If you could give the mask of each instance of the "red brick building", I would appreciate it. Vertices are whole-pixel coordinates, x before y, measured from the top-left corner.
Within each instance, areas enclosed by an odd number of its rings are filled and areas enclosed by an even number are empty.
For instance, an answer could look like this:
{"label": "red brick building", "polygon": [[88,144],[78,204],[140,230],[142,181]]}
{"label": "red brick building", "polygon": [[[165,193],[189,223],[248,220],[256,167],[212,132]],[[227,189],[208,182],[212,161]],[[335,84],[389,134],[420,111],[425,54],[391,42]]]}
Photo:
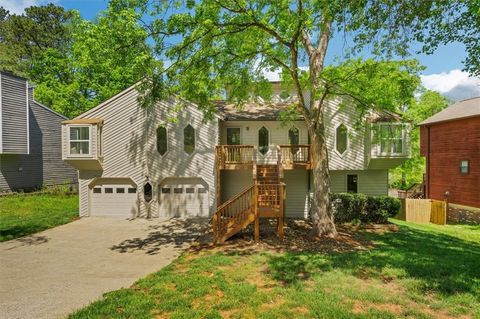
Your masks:
{"label": "red brick building", "polygon": [[480,208],[480,97],[458,102],[420,123],[420,154],[426,157],[426,172],[425,177],[427,198],[442,200],[447,198],[450,203]]}

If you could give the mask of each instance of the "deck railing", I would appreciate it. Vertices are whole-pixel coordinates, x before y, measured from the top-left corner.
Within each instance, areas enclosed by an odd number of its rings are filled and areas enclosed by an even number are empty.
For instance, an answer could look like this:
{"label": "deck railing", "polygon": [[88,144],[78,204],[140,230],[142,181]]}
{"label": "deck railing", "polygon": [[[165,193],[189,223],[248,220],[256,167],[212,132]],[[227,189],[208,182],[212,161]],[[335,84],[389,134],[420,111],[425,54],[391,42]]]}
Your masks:
{"label": "deck railing", "polygon": [[212,221],[213,235],[214,243],[225,241],[225,237],[230,228],[246,223],[250,219],[252,214],[255,214],[256,190],[255,185],[252,185],[230,199],[226,202],[219,206],[213,216]]}
{"label": "deck railing", "polygon": [[306,144],[300,144],[298,145],[279,145],[279,147],[281,154],[282,163],[285,165],[301,164],[305,165],[309,165],[311,162],[311,158],[310,145]]}
{"label": "deck railing", "polygon": [[252,164],[254,160],[254,155],[255,149],[253,145],[216,145],[216,154],[218,161],[218,163],[222,166],[226,164]]}
{"label": "deck railing", "polygon": [[283,204],[285,184],[281,183],[279,184],[257,184],[258,191],[258,208],[269,208],[280,209]]}
{"label": "deck railing", "polygon": [[[222,243],[230,237],[260,217],[259,213],[259,209],[266,209],[274,212],[275,216],[283,218],[284,210],[285,192],[286,188],[284,183],[274,184],[263,184],[255,183],[230,199],[218,207],[212,218],[213,243]],[[283,235],[283,225],[282,230]]]}

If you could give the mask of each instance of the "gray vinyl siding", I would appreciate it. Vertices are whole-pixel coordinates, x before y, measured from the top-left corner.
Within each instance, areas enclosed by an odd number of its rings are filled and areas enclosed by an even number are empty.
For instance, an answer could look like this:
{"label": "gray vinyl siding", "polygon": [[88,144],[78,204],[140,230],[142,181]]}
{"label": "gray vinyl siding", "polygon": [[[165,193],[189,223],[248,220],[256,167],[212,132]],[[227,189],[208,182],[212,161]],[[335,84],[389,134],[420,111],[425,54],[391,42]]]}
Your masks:
{"label": "gray vinyl siding", "polygon": [[[215,174],[214,149],[218,136],[218,120],[214,120],[204,123],[203,118],[203,113],[193,105],[187,103],[180,111],[174,111],[179,102],[175,100],[162,101],[149,108],[142,108],[138,99],[138,91],[133,87],[128,89],[101,105],[82,115],[81,118],[102,118],[104,122],[102,132],[103,156],[102,171],[80,171],[80,214],[88,215],[88,189],[93,179],[104,178],[131,178],[138,187],[138,191],[142,192],[143,186],[148,180],[153,186],[153,200],[148,205],[143,199],[143,193],[139,194],[139,217],[158,217],[159,184],[166,178],[200,178],[208,185],[210,198],[209,207],[211,213],[215,207],[215,191],[214,178]],[[190,155],[184,152],[183,139],[184,128],[189,124],[194,126],[196,147],[194,153]],[[156,130],[159,125],[163,125],[167,128],[168,140],[168,152],[162,156],[158,153],[156,147]],[[173,116],[178,120],[174,123],[168,120]],[[68,142],[64,134],[64,145]]]}
{"label": "gray vinyl siding", "polygon": [[39,104],[34,101],[30,101],[29,105],[30,145],[30,154],[26,155],[20,154],[4,154],[0,155],[0,191],[11,191],[19,189],[23,189],[27,190],[41,187],[67,183],[75,183],[77,179],[75,170],[62,161],[61,154],[62,141],[61,138],[61,121],[66,119]]}
{"label": "gray vinyl siding", "polygon": [[339,193],[347,191],[346,183],[348,174],[358,174],[358,192],[363,194],[375,196],[386,195],[388,194],[388,170],[370,170],[348,171],[339,171],[330,171],[331,183],[331,191],[335,193]]}
{"label": "gray vinyl siding", "polygon": [[28,122],[27,83],[25,79],[20,78],[4,73],[0,73],[0,96],[1,128],[0,140],[1,142],[0,153],[7,154],[29,154],[29,149],[28,133],[29,127]]}
{"label": "gray vinyl siding", "polygon": [[[33,116],[31,118],[30,148],[33,153],[34,148],[41,153],[42,171],[42,185],[53,185],[65,183],[76,183],[77,179],[77,175],[76,171],[63,161],[61,155],[62,144],[61,133],[61,123],[65,118],[44,107],[33,100],[30,104],[30,109]],[[35,139],[37,139],[40,145],[36,144]]]}

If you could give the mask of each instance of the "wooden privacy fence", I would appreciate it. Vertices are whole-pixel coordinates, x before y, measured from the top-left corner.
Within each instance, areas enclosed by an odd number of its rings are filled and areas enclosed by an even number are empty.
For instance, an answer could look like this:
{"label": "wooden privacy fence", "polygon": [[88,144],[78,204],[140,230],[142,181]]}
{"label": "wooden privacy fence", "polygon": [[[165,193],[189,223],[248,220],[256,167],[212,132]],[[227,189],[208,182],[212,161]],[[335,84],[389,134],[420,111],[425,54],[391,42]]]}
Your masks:
{"label": "wooden privacy fence", "polygon": [[401,210],[397,217],[402,220],[419,223],[427,223],[429,222],[441,225],[445,225],[447,221],[447,213],[448,207],[447,202],[430,199],[415,199],[408,198],[404,199],[401,199]]}

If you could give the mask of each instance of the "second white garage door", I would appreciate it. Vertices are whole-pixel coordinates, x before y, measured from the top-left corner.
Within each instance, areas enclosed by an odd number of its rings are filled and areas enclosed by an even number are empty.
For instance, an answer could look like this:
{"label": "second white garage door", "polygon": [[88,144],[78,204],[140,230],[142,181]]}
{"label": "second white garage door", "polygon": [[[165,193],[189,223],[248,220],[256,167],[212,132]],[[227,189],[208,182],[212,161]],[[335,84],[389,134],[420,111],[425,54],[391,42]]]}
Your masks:
{"label": "second white garage door", "polygon": [[131,184],[121,183],[113,183],[97,183],[90,191],[90,216],[106,216],[130,218],[136,217],[137,213],[137,188]]}
{"label": "second white garage door", "polygon": [[209,195],[208,188],[201,178],[168,178],[159,186],[159,216],[166,217],[209,217]]}

